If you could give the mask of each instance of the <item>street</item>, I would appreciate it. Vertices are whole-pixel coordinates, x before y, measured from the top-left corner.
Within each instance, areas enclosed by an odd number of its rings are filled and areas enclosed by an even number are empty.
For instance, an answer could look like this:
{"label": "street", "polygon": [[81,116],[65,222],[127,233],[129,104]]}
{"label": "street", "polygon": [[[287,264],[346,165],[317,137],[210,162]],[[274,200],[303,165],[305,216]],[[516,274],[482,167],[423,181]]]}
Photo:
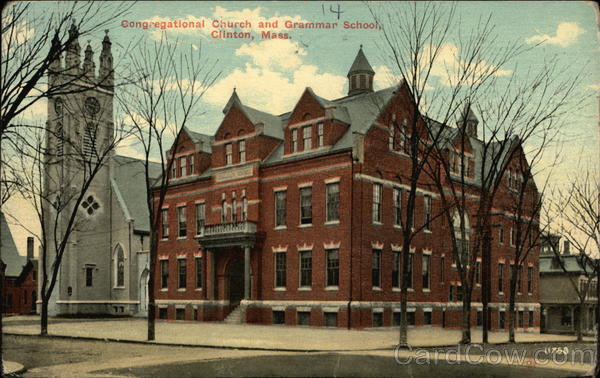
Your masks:
{"label": "street", "polygon": [[[240,350],[232,349],[169,346],[42,337],[5,335],[5,359],[19,362],[28,368],[23,377],[70,376],[154,376],[179,377],[212,376],[399,376],[426,377],[436,376],[489,377],[511,376],[528,377],[560,377],[577,376],[582,374],[567,369],[523,366],[508,366],[504,364],[483,363],[471,364],[467,362],[446,361],[441,356],[452,348],[426,348],[413,351],[417,356],[427,350],[432,357],[436,352],[439,359],[428,359],[407,357],[395,358],[393,350],[354,352],[323,352],[317,353]],[[510,346],[501,345],[494,348],[500,351],[511,350],[526,351],[526,356],[531,358],[535,350],[557,350],[565,347],[564,343],[547,343]],[[570,350],[594,350],[593,344],[587,343],[580,344],[569,343]],[[472,347],[469,351],[475,361],[488,351]],[[522,360],[520,365],[527,365]]]}

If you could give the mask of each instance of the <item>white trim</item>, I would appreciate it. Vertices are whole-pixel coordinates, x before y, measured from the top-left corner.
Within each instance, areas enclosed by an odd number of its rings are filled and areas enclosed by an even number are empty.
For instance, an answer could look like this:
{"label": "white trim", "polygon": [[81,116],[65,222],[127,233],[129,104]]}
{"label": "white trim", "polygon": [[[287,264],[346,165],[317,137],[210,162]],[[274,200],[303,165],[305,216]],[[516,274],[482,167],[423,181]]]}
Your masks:
{"label": "white trim", "polygon": [[373,242],[371,242],[371,245],[372,249],[382,250],[384,246],[384,243],[377,241]]}
{"label": "white trim", "polygon": [[[400,188],[406,190],[410,190],[410,185],[403,184],[389,180],[383,179],[376,177],[360,173],[354,174],[354,179],[359,180],[380,184],[387,187],[393,187]],[[419,188],[417,188],[417,193],[423,195],[429,195],[433,198],[440,198],[439,194]]]}
{"label": "white trim", "polygon": [[298,251],[312,251],[314,244],[309,244],[311,245],[306,244],[306,242],[302,245],[297,245],[296,247]]}
{"label": "white trim", "polygon": [[422,251],[422,254],[425,255],[432,255],[432,250],[430,249],[425,249],[425,247]]}
{"label": "white trim", "polygon": [[283,186],[279,186],[275,187],[272,188],[273,192],[276,192],[285,191],[289,188],[288,187],[287,185]]}
{"label": "white trim", "polygon": [[327,184],[339,183],[341,181],[341,177],[340,176],[336,176],[338,177],[335,177],[327,179],[324,180],[324,183]]}
{"label": "white trim", "polygon": [[310,182],[306,182],[298,183],[297,187],[300,188],[311,187],[313,186],[313,182],[311,180]]}
{"label": "white trim", "polygon": [[324,249],[340,249],[341,241],[333,242],[333,241],[331,242],[324,242],[323,245]]}
{"label": "white trim", "polygon": [[228,300],[205,300],[183,299],[178,300],[176,299],[156,299],[155,302],[158,305],[187,305],[185,304],[194,305],[215,305],[213,304],[222,305],[228,305],[230,301]]}
{"label": "white trim", "polygon": [[57,300],[56,303],[59,304],[138,304],[141,302],[138,300],[84,300]]}
{"label": "white trim", "polygon": [[272,247],[272,252],[275,253],[283,253],[287,252],[288,248],[288,245],[283,246],[279,245],[276,247]]}

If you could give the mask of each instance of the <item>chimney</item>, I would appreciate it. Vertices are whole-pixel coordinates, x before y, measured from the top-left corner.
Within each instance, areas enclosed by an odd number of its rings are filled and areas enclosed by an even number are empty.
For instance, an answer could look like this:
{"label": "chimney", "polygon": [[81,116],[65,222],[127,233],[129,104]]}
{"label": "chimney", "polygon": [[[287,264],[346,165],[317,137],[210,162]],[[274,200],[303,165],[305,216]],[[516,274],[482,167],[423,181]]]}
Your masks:
{"label": "chimney", "polygon": [[34,258],[34,238],[32,237],[27,237],[27,259],[29,260],[33,260]]}
{"label": "chimney", "polygon": [[564,240],[564,244],[563,253],[565,255],[569,255],[570,253],[570,244],[569,240]]}

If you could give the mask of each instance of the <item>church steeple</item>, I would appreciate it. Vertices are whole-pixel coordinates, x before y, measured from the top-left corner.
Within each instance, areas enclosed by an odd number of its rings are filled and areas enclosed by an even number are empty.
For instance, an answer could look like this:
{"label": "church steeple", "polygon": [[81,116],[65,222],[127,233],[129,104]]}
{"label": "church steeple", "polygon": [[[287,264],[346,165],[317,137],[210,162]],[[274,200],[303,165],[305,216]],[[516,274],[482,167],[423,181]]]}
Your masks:
{"label": "church steeple", "polygon": [[349,82],[349,88],[348,95],[350,96],[367,92],[373,92],[373,78],[375,73],[363,52],[361,44],[360,48],[350,69],[347,75]]}
{"label": "church steeple", "polygon": [[101,85],[111,87],[114,81],[113,60],[111,49],[111,42],[108,35],[109,30],[107,28],[102,44],[102,50],[100,56],[100,60],[99,77]]}
{"label": "church steeple", "polygon": [[90,78],[94,78],[95,74],[95,64],[93,58],[93,51],[90,44],[89,40],[86,48],[85,53],[83,66],[83,70],[86,76]]}
{"label": "church steeple", "polygon": [[67,48],[66,57],[66,68],[68,72],[76,74],[79,72],[80,62],[80,46],[78,40],[79,32],[76,26],[74,20],[69,30],[69,40]]}

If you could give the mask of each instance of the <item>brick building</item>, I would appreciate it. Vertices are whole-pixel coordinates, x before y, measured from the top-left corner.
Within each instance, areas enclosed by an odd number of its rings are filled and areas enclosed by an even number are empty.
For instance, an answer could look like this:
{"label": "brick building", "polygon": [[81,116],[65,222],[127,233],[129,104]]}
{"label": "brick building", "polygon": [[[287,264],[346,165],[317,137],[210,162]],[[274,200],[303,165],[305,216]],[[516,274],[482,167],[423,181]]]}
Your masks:
{"label": "brick building", "polygon": [[[223,110],[224,117],[214,137],[183,129],[174,157],[170,186],[161,215],[163,220],[156,272],[157,318],[165,319],[209,321],[213,320],[242,321],[250,323],[348,327],[355,328],[398,325],[399,321],[401,231],[397,215],[406,201],[408,186],[397,178],[410,170],[408,157],[403,151],[403,137],[394,134],[392,124],[408,123],[412,114],[410,93],[404,84],[377,91],[373,90],[374,73],[361,47],[348,73],[348,96],[334,100],[326,100],[307,87],[291,111],[278,116],[246,106],[234,91]],[[431,217],[440,209],[439,196],[425,180],[418,188],[415,222],[429,225],[413,239],[411,254],[412,285],[409,291],[409,324],[460,328],[461,302],[458,273],[453,265],[450,238],[445,217]],[[508,327],[508,283],[512,235],[509,190],[503,187],[494,211],[495,234],[492,255],[492,330]],[[537,255],[535,251],[529,255],[517,303],[519,328],[539,331]],[[470,184],[478,185],[477,165],[481,163],[481,141],[477,139],[477,119],[470,111],[466,116],[468,174]],[[473,293],[473,327],[481,322],[480,288],[478,284]],[[470,208],[475,212],[477,201],[470,196]],[[456,128],[448,127],[448,135],[458,135]],[[454,150],[449,142],[448,151]]]}
{"label": "brick building", "polygon": [[1,254],[0,269],[2,270],[3,284],[3,305],[2,309],[4,314],[14,315],[19,314],[28,314],[36,312],[37,288],[37,261],[33,258],[34,240],[31,236],[27,240],[27,256],[23,256],[19,254],[13,238],[3,213],[0,213],[0,225],[2,256]]}

